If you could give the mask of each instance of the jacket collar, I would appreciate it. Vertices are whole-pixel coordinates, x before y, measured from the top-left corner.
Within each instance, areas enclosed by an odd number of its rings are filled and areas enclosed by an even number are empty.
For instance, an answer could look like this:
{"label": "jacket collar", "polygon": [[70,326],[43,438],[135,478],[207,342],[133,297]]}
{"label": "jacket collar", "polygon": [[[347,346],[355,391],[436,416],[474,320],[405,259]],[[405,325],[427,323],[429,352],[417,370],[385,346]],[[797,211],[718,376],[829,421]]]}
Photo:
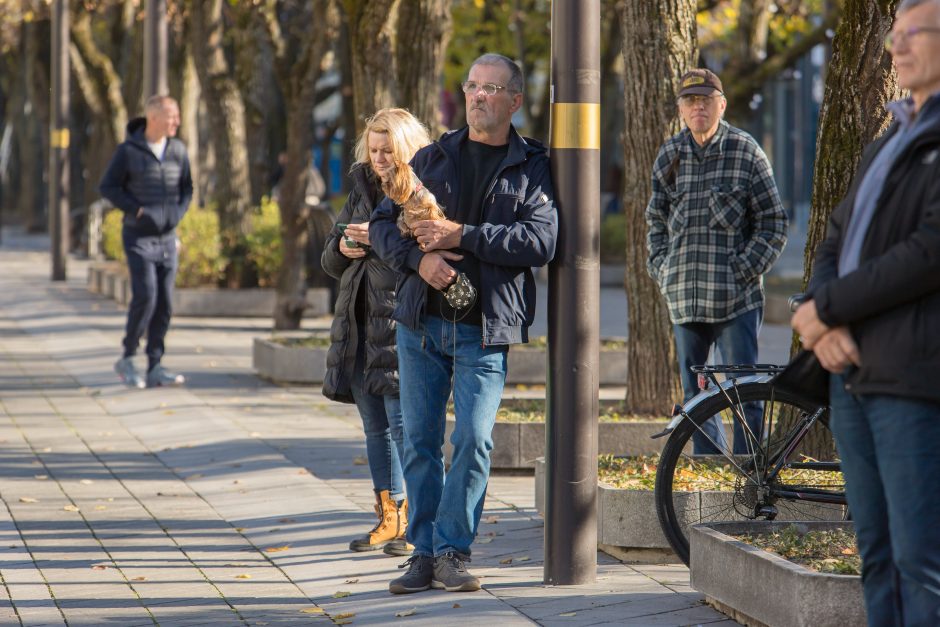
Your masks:
{"label": "jacket collar", "polygon": [[[534,140],[528,139],[520,135],[513,125],[510,125],[509,136],[509,149],[503,165],[513,165],[524,162],[531,154],[544,151],[544,146]],[[447,132],[438,140],[437,144],[447,155],[452,161],[457,162],[461,144],[469,139],[469,126],[460,129]]]}
{"label": "jacket collar", "polygon": [[[724,119],[720,119],[717,131],[705,149],[704,156],[720,155],[724,152],[730,126]],[[694,141],[688,128],[684,128],[679,134],[679,143],[678,150],[684,153],[682,158],[689,158],[693,156],[691,142]]]}

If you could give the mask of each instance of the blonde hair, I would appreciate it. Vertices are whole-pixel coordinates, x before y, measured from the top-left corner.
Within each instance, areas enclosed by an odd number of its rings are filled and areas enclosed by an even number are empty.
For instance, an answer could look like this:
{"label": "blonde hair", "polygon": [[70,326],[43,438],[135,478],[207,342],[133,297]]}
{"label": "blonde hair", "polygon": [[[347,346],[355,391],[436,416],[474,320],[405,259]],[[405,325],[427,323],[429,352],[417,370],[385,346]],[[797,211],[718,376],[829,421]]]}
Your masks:
{"label": "blonde hair", "polygon": [[430,143],[430,139],[427,128],[407,110],[400,108],[386,108],[378,111],[371,117],[366,120],[365,126],[357,141],[354,152],[356,162],[371,166],[369,155],[368,138],[370,133],[381,133],[387,136],[392,149],[392,157],[397,167],[408,164],[417,151]]}

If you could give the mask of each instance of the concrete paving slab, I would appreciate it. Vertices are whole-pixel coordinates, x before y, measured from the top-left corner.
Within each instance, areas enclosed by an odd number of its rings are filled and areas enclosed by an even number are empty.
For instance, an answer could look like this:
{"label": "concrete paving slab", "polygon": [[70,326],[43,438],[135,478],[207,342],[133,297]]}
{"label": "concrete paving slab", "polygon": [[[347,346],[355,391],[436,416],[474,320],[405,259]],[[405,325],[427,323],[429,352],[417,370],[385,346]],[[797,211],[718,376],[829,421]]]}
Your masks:
{"label": "concrete paving slab", "polygon": [[[354,612],[353,624],[459,625],[489,621],[501,625],[529,625],[574,606],[599,623],[646,596],[676,609],[656,616],[665,625],[685,624],[699,598],[682,582],[647,574],[600,555],[598,584],[561,589],[542,587],[542,521],[534,510],[531,477],[492,477],[489,490],[484,522],[471,567],[483,580],[485,590],[471,594],[426,593],[393,597],[386,590],[404,558],[348,552],[349,539],[372,525],[372,494],[367,468],[355,461],[365,455],[361,423],[354,407],[327,402],[316,388],[276,387],[256,379],[250,372],[252,336],[265,334],[270,322],[244,319],[176,318],[168,339],[167,364],[188,374],[188,385],[179,389],[129,390],[117,382],[112,370],[124,323],[124,310],[84,290],[80,278],[54,285],[45,280],[46,253],[8,248],[22,241],[4,236],[0,260],[9,271],[0,277],[0,435],[6,471],[0,479],[0,576],[9,600],[0,595],[0,624],[7,610],[30,624],[64,624],[63,611],[72,625],[169,625],[328,624],[331,616]],[[308,328],[328,329],[329,319],[305,321]],[[51,598],[50,588],[62,591],[63,609]],[[719,613],[702,607],[712,622],[725,620]],[[319,605],[325,614],[302,613]]]}

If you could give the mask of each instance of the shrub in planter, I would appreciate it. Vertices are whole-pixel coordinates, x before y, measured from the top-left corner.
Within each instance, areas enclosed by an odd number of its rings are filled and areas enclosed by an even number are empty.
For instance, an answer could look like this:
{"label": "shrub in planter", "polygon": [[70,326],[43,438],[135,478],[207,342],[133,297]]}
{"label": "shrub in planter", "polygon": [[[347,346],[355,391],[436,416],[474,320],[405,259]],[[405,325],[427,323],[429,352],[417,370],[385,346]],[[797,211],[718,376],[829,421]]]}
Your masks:
{"label": "shrub in planter", "polygon": [[[177,287],[215,286],[221,278],[226,262],[222,254],[218,216],[212,207],[203,208],[192,206],[177,228],[177,235],[181,243],[179,254],[179,268],[176,281]],[[106,214],[102,227],[102,244],[105,255],[109,258],[124,262],[125,258],[121,234],[123,214],[118,210],[112,210]]]}
{"label": "shrub in planter", "polygon": [[272,287],[276,285],[277,275],[283,261],[283,250],[280,229],[280,216],[278,203],[267,197],[263,197],[260,207],[253,212],[251,220],[251,232],[245,237],[246,251],[245,255],[247,261],[252,264],[257,274],[258,283],[259,287]]}
{"label": "shrub in planter", "polygon": [[625,261],[626,255],[626,216],[622,213],[609,214],[603,219],[600,230],[600,259],[602,263],[617,263]]}

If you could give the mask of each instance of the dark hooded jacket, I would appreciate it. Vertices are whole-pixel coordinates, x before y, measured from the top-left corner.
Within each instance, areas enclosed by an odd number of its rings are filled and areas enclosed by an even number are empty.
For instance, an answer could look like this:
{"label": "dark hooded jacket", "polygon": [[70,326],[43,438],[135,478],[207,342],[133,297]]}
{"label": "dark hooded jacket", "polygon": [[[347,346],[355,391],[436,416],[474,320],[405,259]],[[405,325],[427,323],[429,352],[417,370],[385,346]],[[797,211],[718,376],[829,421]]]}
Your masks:
{"label": "dark hooded jacket", "polygon": [[839,278],[838,262],[859,186],[875,156],[898,128],[897,123],[866,149],[848,194],[831,215],[825,240],[819,244],[809,291],[815,301],[819,318],[830,327],[847,325],[860,350],[861,365],[846,373],[846,390],[854,394],[880,394],[940,401],[940,109],[940,102],[935,95],[924,107],[919,115],[934,115],[933,125],[897,155],[888,174],[861,249],[861,262],[856,270]]}
{"label": "dark hooded jacket", "polygon": [[[511,126],[508,151],[484,197],[481,224],[464,225],[459,248],[479,259],[481,278],[482,337],[484,345],[506,345],[528,342],[528,329],[535,318],[536,288],[532,268],[546,265],[554,256],[558,228],[548,156],[545,147],[536,141],[519,135]],[[417,273],[423,254],[413,238],[402,238],[396,222],[401,209],[387,198],[377,208],[370,223],[370,238],[377,252],[394,268],[401,273],[395,319],[409,328],[418,329],[426,308],[427,284]],[[436,142],[419,150],[412,161],[413,171],[445,210],[456,207],[461,190],[458,170],[460,145],[469,137],[468,127],[446,133]]]}
{"label": "dark hooded jacket", "polygon": [[[363,343],[364,359],[363,387],[366,393],[398,396],[398,370],[394,322],[391,317],[395,306],[396,273],[371,251],[363,258],[351,259],[339,252],[340,230],[334,226],[327,238],[321,260],[322,268],[340,282],[331,331],[331,344],[327,357],[327,371],[324,379],[323,394],[332,400],[353,403],[350,384],[359,343]],[[369,221],[372,212],[384,196],[376,179],[368,165],[357,164],[351,171],[352,189],[338,218],[337,223],[360,223]]]}
{"label": "dark hooded jacket", "polygon": [[[187,151],[182,141],[172,137],[167,138],[163,161],[159,160],[150,149],[145,138],[146,118],[135,118],[128,123],[126,140],[119,145],[106,170],[99,185],[100,193],[124,213],[123,230],[125,246],[136,246],[147,249],[165,244],[175,246],[175,228],[186,212],[191,201],[193,188]],[[136,213],[142,208],[144,213],[138,218]]]}

